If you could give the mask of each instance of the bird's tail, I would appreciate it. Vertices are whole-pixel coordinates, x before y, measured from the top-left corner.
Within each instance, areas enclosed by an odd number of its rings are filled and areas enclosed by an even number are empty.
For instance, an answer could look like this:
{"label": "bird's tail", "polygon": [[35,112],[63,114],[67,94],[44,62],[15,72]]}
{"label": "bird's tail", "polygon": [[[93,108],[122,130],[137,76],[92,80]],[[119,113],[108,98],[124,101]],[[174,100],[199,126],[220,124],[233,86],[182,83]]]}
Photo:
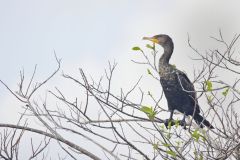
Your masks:
{"label": "bird's tail", "polygon": [[210,124],[210,122],[205,119],[199,114],[195,114],[195,116],[193,117],[196,123],[200,125],[201,129],[203,127],[202,123],[203,124],[211,129],[215,128]]}

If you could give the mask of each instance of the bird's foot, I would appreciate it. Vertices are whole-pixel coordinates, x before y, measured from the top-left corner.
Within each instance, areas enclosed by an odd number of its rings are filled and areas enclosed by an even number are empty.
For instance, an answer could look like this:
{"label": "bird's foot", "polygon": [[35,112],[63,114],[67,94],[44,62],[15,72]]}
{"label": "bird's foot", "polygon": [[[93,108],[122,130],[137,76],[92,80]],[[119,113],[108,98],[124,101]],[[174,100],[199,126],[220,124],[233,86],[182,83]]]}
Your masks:
{"label": "bird's foot", "polygon": [[171,119],[166,119],[164,123],[165,127],[168,129],[172,126],[174,125],[174,121]]}
{"label": "bird's foot", "polygon": [[184,127],[182,128],[186,130],[187,129],[186,126],[186,121],[185,120],[181,120],[179,124]]}

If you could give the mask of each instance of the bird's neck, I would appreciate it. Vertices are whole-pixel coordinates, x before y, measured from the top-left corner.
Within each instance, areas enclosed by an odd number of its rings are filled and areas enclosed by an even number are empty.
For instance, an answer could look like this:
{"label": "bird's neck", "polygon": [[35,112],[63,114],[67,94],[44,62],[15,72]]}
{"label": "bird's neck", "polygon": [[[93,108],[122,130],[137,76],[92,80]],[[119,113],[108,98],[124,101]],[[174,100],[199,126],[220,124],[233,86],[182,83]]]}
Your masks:
{"label": "bird's neck", "polygon": [[169,61],[173,52],[174,46],[172,42],[170,42],[163,47],[164,48],[164,52],[159,61],[159,67],[169,65]]}

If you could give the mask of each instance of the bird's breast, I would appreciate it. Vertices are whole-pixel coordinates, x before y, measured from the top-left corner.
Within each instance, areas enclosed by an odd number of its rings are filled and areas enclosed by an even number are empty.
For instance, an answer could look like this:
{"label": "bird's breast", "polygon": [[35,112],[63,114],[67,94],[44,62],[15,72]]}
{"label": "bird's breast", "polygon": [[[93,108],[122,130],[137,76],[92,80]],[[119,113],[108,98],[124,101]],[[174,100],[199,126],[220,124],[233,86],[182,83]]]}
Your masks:
{"label": "bird's breast", "polygon": [[169,75],[171,74],[160,77],[160,81],[162,86],[164,90],[169,91],[175,91],[179,90],[180,87],[179,86],[178,81],[175,75],[173,74]]}

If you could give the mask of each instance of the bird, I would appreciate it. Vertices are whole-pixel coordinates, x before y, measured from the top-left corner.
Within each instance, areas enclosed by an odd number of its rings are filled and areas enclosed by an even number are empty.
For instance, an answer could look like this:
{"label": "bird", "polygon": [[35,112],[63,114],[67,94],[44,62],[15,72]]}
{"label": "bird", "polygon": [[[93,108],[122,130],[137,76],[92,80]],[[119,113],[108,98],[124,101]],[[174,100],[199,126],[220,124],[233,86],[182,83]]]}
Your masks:
{"label": "bird", "polygon": [[200,128],[202,128],[205,126],[211,129],[214,128],[209,121],[207,121],[204,117],[200,115],[200,107],[198,101],[196,97],[196,92],[192,83],[184,72],[177,69],[175,65],[170,65],[169,61],[172,55],[174,48],[174,44],[170,36],[164,34],[160,34],[152,37],[143,37],[143,40],[148,40],[154,43],[154,45],[158,44],[163,48],[164,52],[160,58],[159,61],[158,71],[160,76],[160,83],[163,89],[164,94],[167,100],[168,109],[170,112],[170,118],[164,121],[164,123],[167,129],[170,121],[172,123],[174,110],[176,110],[183,113],[183,119],[179,122],[186,130],[186,124],[185,117],[191,115]]}

